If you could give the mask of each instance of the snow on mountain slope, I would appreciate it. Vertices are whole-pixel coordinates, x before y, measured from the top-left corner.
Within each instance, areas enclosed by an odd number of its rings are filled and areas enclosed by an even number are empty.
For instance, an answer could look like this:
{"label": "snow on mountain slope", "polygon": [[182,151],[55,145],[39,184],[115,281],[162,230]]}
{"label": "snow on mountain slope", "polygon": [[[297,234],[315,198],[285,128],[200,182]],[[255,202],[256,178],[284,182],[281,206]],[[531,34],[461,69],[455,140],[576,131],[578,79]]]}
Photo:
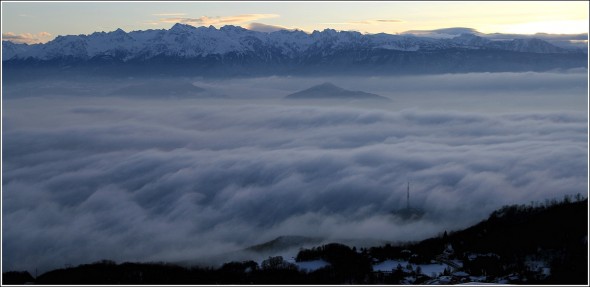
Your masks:
{"label": "snow on mountain slope", "polygon": [[2,41],[2,59],[4,60],[8,60],[13,58],[24,53],[29,49],[29,45],[27,44],[16,44],[9,41]]}
{"label": "snow on mountain slope", "polygon": [[[269,33],[252,31],[236,26],[225,26],[218,29],[212,26],[206,27],[198,27],[182,24],[175,24],[171,29],[135,31],[127,33],[121,29],[111,32],[96,32],[89,35],[74,35],[60,36],[46,44],[26,45],[3,41],[3,60],[31,58],[41,60],[47,60],[65,58],[85,59],[109,57],[124,61],[136,59],[141,60],[161,56],[170,56],[184,58],[197,58],[212,55],[224,55],[232,53],[238,55],[255,54],[260,58],[268,58],[275,54],[290,58],[304,57],[309,54],[330,55],[342,50],[351,51],[366,51],[376,49],[407,51],[422,51],[453,48],[482,49],[489,49],[537,53],[564,53],[568,50],[551,45],[545,41],[537,39],[516,39],[509,41],[492,41],[472,33],[463,33],[452,38],[440,39],[416,36],[411,34],[397,35],[383,34],[362,34],[357,32],[328,29],[308,34],[302,31],[293,31],[281,30]],[[459,32],[470,32],[464,29]]]}
{"label": "snow on mountain slope", "polygon": [[545,41],[538,39],[533,38],[531,39],[515,39],[509,42],[505,49],[508,50],[521,52],[544,53],[561,53],[564,49],[555,46]]}

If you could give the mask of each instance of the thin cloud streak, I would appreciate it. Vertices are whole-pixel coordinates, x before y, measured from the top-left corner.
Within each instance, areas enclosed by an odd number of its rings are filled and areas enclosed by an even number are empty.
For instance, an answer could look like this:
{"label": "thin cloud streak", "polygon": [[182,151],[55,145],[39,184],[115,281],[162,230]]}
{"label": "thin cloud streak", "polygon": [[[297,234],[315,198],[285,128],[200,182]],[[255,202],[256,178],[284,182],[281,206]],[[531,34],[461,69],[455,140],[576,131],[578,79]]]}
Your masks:
{"label": "thin cloud streak", "polygon": [[336,25],[359,25],[357,24],[366,25],[373,25],[382,24],[395,23],[399,23],[404,22],[403,20],[393,19],[372,19],[370,20],[353,21],[347,22],[335,22],[323,23],[321,24]]}
{"label": "thin cloud streak", "polygon": [[179,16],[188,15],[185,13],[159,13],[155,14],[151,14],[154,16]]}
{"label": "thin cloud streak", "polygon": [[40,32],[36,34],[28,33],[17,34],[10,32],[6,32],[2,34],[2,39],[16,43],[23,44],[21,43],[29,44],[44,43],[50,40],[51,36],[51,34],[47,32]]}
{"label": "thin cloud streak", "polygon": [[365,24],[372,25],[384,23],[396,23],[405,22],[401,20],[391,19],[378,19],[376,20],[368,20],[358,21],[348,22],[351,24]]}
{"label": "thin cloud streak", "polygon": [[160,19],[160,22],[167,23],[180,23],[192,25],[197,26],[201,26],[221,24],[239,24],[266,18],[275,18],[280,16],[276,14],[241,14],[243,15],[226,16],[222,16],[212,17],[204,16],[197,18],[180,17],[166,18]]}
{"label": "thin cloud streak", "polygon": [[254,22],[252,23],[247,24],[243,27],[249,30],[261,32],[273,32],[283,30],[297,30],[295,29],[286,27],[278,25],[272,25]]}

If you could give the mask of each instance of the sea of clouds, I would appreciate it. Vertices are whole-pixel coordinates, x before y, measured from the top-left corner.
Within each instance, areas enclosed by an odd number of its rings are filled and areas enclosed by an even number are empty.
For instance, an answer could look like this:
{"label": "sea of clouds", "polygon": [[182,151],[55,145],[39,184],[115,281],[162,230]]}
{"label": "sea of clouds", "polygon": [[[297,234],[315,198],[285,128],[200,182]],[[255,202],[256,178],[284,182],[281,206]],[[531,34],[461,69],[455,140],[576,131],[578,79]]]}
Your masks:
{"label": "sea of clouds", "polygon": [[[280,78],[217,80],[191,79],[198,86],[231,97],[224,99],[125,98],[114,95],[98,96],[101,83],[87,82],[86,94],[44,96],[39,87],[48,83],[7,84],[3,93],[2,224],[3,270],[43,270],[107,259],[122,261],[188,261],[238,250],[283,235],[299,235],[332,239],[374,239],[392,241],[417,240],[468,226],[486,218],[494,210],[506,204],[538,202],[567,195],[588,194],[588,154],[587,71],[566,73],[480,74],[382,78],[328,78],[324,79]],[[353,103],[324,104],[283,102],[280,97],[328,80],[345,88],[375,93],[392,98],[391,104],[375,106]],[[406,206],[406,182],[411,181],[411,205],[426,210],[423,220],[406,224],[393,219],[390,212]],[[20,96],[11,96],[10,91],[20,91]],[[53,85],[69,85],[67,81]]]}

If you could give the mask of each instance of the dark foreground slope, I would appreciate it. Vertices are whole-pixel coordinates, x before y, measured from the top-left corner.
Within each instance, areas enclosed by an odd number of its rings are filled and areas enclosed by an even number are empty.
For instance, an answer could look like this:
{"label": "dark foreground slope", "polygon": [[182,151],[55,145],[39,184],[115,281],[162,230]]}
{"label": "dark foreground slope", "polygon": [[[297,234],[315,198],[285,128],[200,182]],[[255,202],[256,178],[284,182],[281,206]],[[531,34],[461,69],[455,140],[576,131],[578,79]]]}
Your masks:
{"label": "dark foreground slope", "polygon": [[[23,284],[27,282],[39,284],[260,284],[449,284],[477,281],[483,282],[519,284],[587,284],[588,268],[588,201],[579,197],[575,199],[566,198],[560,202],[555,201],[539,204],[507,206],[492,213],[487,220],[464,230],[448,233],[416,243],[408,243],[397,246],[388,245],[357,250],[342,244],[334,243],[307,249],[301,249],[295,261],[323,260],[329,265],[313,271],[301,270],[294,264],[279,256],[271,257],[259,264],[253,261],[229,262],[218,268],[186,267],[164,263],[116,263],[108,260],[62,269],[53,270],[34,278],[26,272],[3,272],[3,284]],[[415,267],[411,268],[410,263],[416,266],[423,264],[446,264],[447,268],[443,274],[425,274]],[[386,260],[409,262],[406,268],[399,266],[390,271],[373,271],[373,265]]]}
{"label": "dark foreground slope", "polygon": [[462,270],[470,275],[483,276],[491,278],[513,275],[514,281],[508,283],[568,284],[586,284],[588,273],[588,201],[580,198],[573,200],[566,197],[561,203],[555,201],[544,204],[506,206],[492,213],[488,219],[472,227],[437,238],[428,239],[412,246],[412,250],[423,257],[422,260],[432,258],[436,252],[451,246],[452,253],[435,255],[434,258],[442,255],[463,262]]}

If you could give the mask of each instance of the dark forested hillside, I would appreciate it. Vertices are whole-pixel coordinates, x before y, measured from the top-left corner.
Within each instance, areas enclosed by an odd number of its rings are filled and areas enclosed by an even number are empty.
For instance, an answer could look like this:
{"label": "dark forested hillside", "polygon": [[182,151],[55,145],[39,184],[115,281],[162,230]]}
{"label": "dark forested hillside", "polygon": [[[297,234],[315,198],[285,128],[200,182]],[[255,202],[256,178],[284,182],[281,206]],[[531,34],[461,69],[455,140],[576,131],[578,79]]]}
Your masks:
{"label": "dark forested hillside", "polygon": [[[229,262],[218,268],[186,267],[163,263],[116,263],[108,260],[62,269],[53,270],[34,278],[27,272],[12,271],[3,273],[4,284],[145,284],[446,284],[476,282],[486,282],[512,284],[587,284],[588,268],[588,200],[578,196],[574,198],[565,197],[562,201],[506,206],[492,213],[487,220],[464,230],[444,233],[439,236],[418,242],[358,249],[338,243],[334,243],[300,250],[294,262],[289,262],[280,256],[270,257],[259,264],[255,261]],[[311,270],[301,269],[294,263],[323,261],[324,266]],[[399,262],[396,267],[384,271],[375,267],[386,262]],[[430,266],[440,266],[445,269],[439,274],[422,271]]]}

